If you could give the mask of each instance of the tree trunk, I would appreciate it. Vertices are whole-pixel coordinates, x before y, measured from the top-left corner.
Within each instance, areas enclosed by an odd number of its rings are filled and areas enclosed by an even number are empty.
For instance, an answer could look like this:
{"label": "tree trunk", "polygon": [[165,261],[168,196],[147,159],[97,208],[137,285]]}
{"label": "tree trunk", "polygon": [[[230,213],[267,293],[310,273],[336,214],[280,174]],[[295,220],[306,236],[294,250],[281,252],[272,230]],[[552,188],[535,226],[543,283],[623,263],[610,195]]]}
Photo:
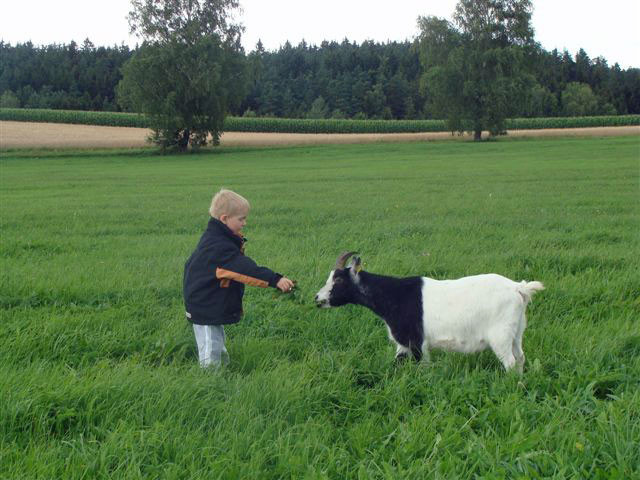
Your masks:
{"label": "tree trunk", "polygon": [[180,151],[186,151],[188,147],[189,142],[190,132],[187,128],[182,133],[182,134],[178,141],[178,147]]}
{"label": "tree trunk", "polygon": [[474,141],[481,141],[481,137],[482,131],[481,129],[476,129],[474,132]]}

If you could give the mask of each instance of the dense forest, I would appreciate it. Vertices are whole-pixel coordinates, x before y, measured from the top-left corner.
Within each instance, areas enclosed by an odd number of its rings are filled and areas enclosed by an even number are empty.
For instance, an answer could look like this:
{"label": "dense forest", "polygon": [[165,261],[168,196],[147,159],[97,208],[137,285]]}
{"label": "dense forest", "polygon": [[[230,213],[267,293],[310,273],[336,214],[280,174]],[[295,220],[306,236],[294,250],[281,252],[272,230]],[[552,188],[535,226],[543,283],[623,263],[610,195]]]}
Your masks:
{"label": "dense forest", "polygon": [[5,107],[12,107],[118,111],[115,95],[115,88],[122,77],[120,70],[122,65],[135,53],[126,46],[116,47],[95,47],[87,38],[81,46],[74,42],[64,45],[35,46],[30,42],[14,46],[0,41],[0,106]]}
{"label": "dense forest", "polygon": [[[246,56],[248,68],[246,98],[233,114],[301,118],[368,118],[399,119],[433,118],[419,87],[422,72],[417,48],[410,42],[377,43],[369,41],[358,44],[345,40],[341,42],[324,42],[319,46],[302,43],[296,46],[286,43],[276,51],[265,51],[260,43]],[[13,107],[116,111],[121,109],[116,98],[116,87],[121,78],[121,66],[137,52],[126,46],[96,47],[87,39],[80,46],[76,43],[35,46],[31,42],[14,45],[0,41],[0,107]],[[516,107],[521,117],[614,114],[640,114],[640,68],[621,69],[617,64],[611,66],[601,57],[591,59],[583,49],[573,56],[568,52],[546,51],[539,47],[529,52],[527,60],[531,74],[531,88],[523,93],[521,104]]]}

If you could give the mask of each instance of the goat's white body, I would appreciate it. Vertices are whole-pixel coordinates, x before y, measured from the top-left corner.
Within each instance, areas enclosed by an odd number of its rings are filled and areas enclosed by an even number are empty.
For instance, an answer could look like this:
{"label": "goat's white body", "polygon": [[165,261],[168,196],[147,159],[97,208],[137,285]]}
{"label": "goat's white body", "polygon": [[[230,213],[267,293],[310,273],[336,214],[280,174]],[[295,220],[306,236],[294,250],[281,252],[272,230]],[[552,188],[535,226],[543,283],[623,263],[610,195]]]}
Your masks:
{"label": "goat's white body", "polygon": [[489,344],[490,339],[506,334],[512,338],[519,329],[523,329],[525,305],[523,297],[518,293],[519,284],[499,275],[488,274],[461,278],[456,280],[436,280],[424,277],[422,290],[423,296],[423,330],[428,348],[436,348],[464,353],[472,353],[485,349]]}
{"label": "goat's white body", "polygon": [[[428,350],[433,348],[464,353],[471,353],[490,348],[494,351],[507,370],[516,366],[520,372],[524,363],[524,354],[522,350],[522,336],[526,326],[525,310],[532,294],[544,287],[540,282],[526,282],[518,283],[497,274],[483,274],[452,280],[436,280],[423,276],[422,296],[424,341],[422,349],[428,359]],[[398,344],[398,354],[408,350]]]}

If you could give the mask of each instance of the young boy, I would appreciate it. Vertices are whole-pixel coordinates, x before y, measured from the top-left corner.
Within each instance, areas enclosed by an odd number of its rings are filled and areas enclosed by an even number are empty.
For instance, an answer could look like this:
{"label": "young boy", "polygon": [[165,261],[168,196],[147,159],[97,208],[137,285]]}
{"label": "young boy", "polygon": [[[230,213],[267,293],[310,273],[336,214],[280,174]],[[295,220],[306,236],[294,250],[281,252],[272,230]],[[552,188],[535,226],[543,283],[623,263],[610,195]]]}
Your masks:
{"label": "young boy", "polygon": [[286,293],[291,292],[294,286],[291,280],[265,267],[261,267],[243,253],[246,240],[242,235],[250,207],[247,200],[233,191],[222,189],[213,198],[210,209],[211,219],[196,248],[186,263],[184,272],[183,289],[187,319],[192,323],[197,343],[200,363],[201,367],[218,366],[229,361],[224,342],[225,338],[223,325],[236,323],[243,317],[242,302],[245,285],[264,287],[272,286]]}

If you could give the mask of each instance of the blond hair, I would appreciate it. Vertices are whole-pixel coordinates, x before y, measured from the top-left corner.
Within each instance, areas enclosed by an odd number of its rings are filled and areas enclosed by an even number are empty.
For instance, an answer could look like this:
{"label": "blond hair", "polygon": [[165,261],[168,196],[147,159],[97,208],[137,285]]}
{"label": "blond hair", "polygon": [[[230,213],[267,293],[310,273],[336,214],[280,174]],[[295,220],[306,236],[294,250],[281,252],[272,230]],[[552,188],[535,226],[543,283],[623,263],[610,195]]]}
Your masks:
{"label": "blond hair", "polygon": [[242,196],[230,190],[222,189],[215,194],[212,200],[209,212],[212,217],[219,219],[221,215],[227,215],[232,216],[244,213],[248,213],[250,206],[249,202]]}

